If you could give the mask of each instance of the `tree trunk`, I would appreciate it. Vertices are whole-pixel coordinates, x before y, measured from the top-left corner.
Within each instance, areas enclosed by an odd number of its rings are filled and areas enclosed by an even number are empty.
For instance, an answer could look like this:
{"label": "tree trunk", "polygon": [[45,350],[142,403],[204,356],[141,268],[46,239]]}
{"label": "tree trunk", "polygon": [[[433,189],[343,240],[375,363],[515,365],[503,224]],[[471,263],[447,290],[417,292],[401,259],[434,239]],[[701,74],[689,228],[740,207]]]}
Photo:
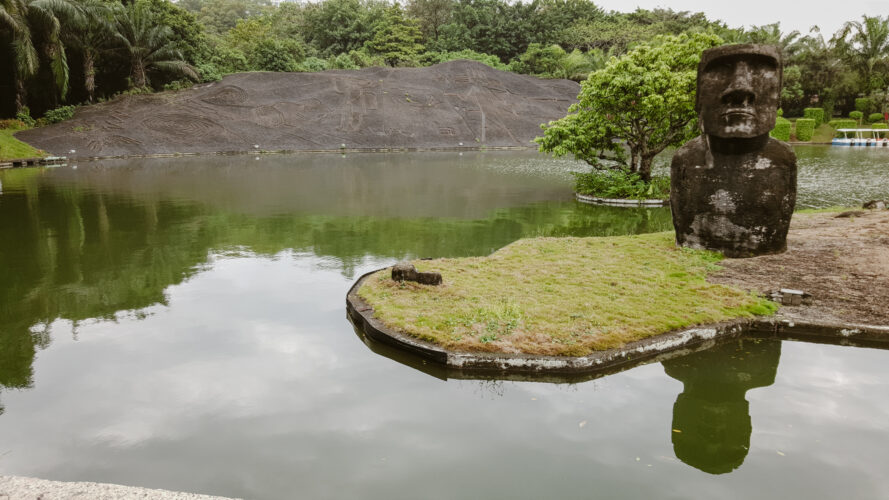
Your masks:
{"label": "tree trunk", "polygon": [[651,181],[651,173],[652,165],[654,157],[646,155],[640,155],[640,161],[638,171],[640,178],[643,182],[648,183]]}
{"label": "tree trunk", "polygon": [[16,107],[16,113],[21,112],[25,106],[27,101],[27,92],[25,87],[23,78],[21,74],[16,74],[15,79],[15,83],[16,95],[15,99]]}
{"label": "tree trunk", "polygon": [[95,65],[93,55],[90,50],[85,50],[83,55],[84,57],[83,63],[84,77],[84,86],[87,93],[89,102],[94,102],[95,82]]}
{"label": "tree trunk", "polygon": [[144,88],[146,85],[146,76],[144,64],[140,61],[135,61],[133,64],[133,83],[136,88]]}

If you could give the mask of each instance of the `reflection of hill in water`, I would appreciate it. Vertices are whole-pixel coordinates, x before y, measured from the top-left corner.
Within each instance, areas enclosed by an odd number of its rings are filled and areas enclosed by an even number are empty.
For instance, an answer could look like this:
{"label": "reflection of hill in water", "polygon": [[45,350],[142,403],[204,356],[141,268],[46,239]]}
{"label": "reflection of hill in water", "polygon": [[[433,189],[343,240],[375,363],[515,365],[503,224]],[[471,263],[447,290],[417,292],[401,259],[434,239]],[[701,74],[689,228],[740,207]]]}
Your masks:
{"label": "reflection of hill in water", "polygon": [[[134,310],[165,302],[164,290],[196,273],[211,252],[235,249],[270,255],[289,249],[332,258],[348,278],[367,256],[387,258],[484,255],[519,238],[543,235],[625,234],[665,230],[670,226],[668,210],[631,210],[579,205],[572,201],[524,204],[514,203],[512,208],[489,210],[479,218],[434,217],[411,196],[403,207],[390,198],[384,202],[402,216],[324,215],[322,199],[331,207],[340,204],[337,190],[318,191],[307,206],[320,211],[277,210],[252,213],[246,196],[231,206],[217,194],[233,187],[226,185],[200,191],[197,201],[162,188],[150,189],[144,183],[116,172],[103,181],[64,170],[21,169],[3,173],[0,203],[0,387],[29,387],[32,382],[31,366],[37,347],[46,347],[50,335],[31,332],[60,318],[77,321],[93,318],[111,318],[117,311]],[[462,189],[463,183],[440,183],[437,189],[443,192],[433,203],[449,198],[448,191]],[[260,184],[250,190],[260,204],[266,202]],[[514,189],[495,199],[488,198],[484,203],[502,202]],[[273,176],[266,184],[276,186],[282,179]]]}
{"label": "reflection of hill in water", "polygon": [[711,349],[663,362],[666,374],[684,383],[684,391],[677,396],[673,411],[672,440],[676,456],[684,462],[705,472],[719,474],[731,472],[742,464],[748,453],[752,428],[748,402],[745,398],[747,390],[774,384],[782,344],[775,340],[739,340],[726,343]]}

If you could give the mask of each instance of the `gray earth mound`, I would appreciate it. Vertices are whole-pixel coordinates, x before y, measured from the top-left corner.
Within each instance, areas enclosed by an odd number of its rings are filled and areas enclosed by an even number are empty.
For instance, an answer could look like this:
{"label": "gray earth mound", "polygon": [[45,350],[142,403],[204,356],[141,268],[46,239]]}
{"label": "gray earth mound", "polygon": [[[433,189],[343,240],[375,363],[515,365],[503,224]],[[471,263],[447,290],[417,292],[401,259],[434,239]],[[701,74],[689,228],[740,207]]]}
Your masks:
{"label": "gray earth mound", "polygon": [[579,84],[566,80],[548,80],[496,70],[481,63],[463,60],[422,68],[370,68],[359,70],[335,70],[316,73],[245,73],[231,75],[216,83],[197,85],[185,91],[160,94],[122,97],[111,102],[80,108],[73,119],[52,126],[20,132],[17,138],[54,154],[76,157],[244,151],[260,150],[331,150],[346,149],[432,148],[528,146],[533,138],[541,134],[540,124],[564,116],[579,92]]}

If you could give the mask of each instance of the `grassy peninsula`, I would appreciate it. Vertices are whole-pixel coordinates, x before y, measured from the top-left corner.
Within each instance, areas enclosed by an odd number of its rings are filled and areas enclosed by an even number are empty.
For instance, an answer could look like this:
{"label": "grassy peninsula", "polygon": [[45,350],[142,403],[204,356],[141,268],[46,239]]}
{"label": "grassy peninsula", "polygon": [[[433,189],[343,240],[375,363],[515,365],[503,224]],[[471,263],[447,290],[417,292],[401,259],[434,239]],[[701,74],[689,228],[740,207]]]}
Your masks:
{"label": "grassy peninsula", "polygon": [[21,158],[28,158],[41,157],[46,156],[44,152],[33,147],[16,139],[13,135],[18,129],[0,129],[0,160],[5,160]]}
{"label": "grassy peninsula", "polygon": [[439,271],[445,282],[439,287],[391,281],[388,269],[371,276],[359,290],[359,296],[373,306],[377,317],[389,327],[454,350],[581,356],[683,327],[776,312],[778,305],[735,288],[706,282],[707,274],[719,269],[720,253],[676,248],[671,232],[632,236],[580,238],[540,238],[520,240],[486,257],[414,261],[419,271]]}

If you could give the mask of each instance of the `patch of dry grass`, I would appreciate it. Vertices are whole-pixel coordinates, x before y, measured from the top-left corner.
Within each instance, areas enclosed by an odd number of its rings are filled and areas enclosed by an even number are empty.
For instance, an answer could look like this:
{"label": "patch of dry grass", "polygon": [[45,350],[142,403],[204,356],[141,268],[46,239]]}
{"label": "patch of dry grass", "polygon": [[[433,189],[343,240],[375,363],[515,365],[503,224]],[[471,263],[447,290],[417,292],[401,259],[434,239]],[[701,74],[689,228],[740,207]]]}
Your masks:
{"label": "patch of dry grass", "polygon": [[722,258],[718,253],[677,248],[670,232],[635,236],[588,238],[541,238],[520,240],[486,257],[414,261],[419,271],[441,271],[445,284],[438,287],[391,281],[388,269],[368,277],[358,294],[375,308],[375,314],[386,326],[454,350],[581,356],[679,328],[737,318],[773,313],[778,305],[734,288],[707,283],[706,274],[720,268],[715,263]]}

